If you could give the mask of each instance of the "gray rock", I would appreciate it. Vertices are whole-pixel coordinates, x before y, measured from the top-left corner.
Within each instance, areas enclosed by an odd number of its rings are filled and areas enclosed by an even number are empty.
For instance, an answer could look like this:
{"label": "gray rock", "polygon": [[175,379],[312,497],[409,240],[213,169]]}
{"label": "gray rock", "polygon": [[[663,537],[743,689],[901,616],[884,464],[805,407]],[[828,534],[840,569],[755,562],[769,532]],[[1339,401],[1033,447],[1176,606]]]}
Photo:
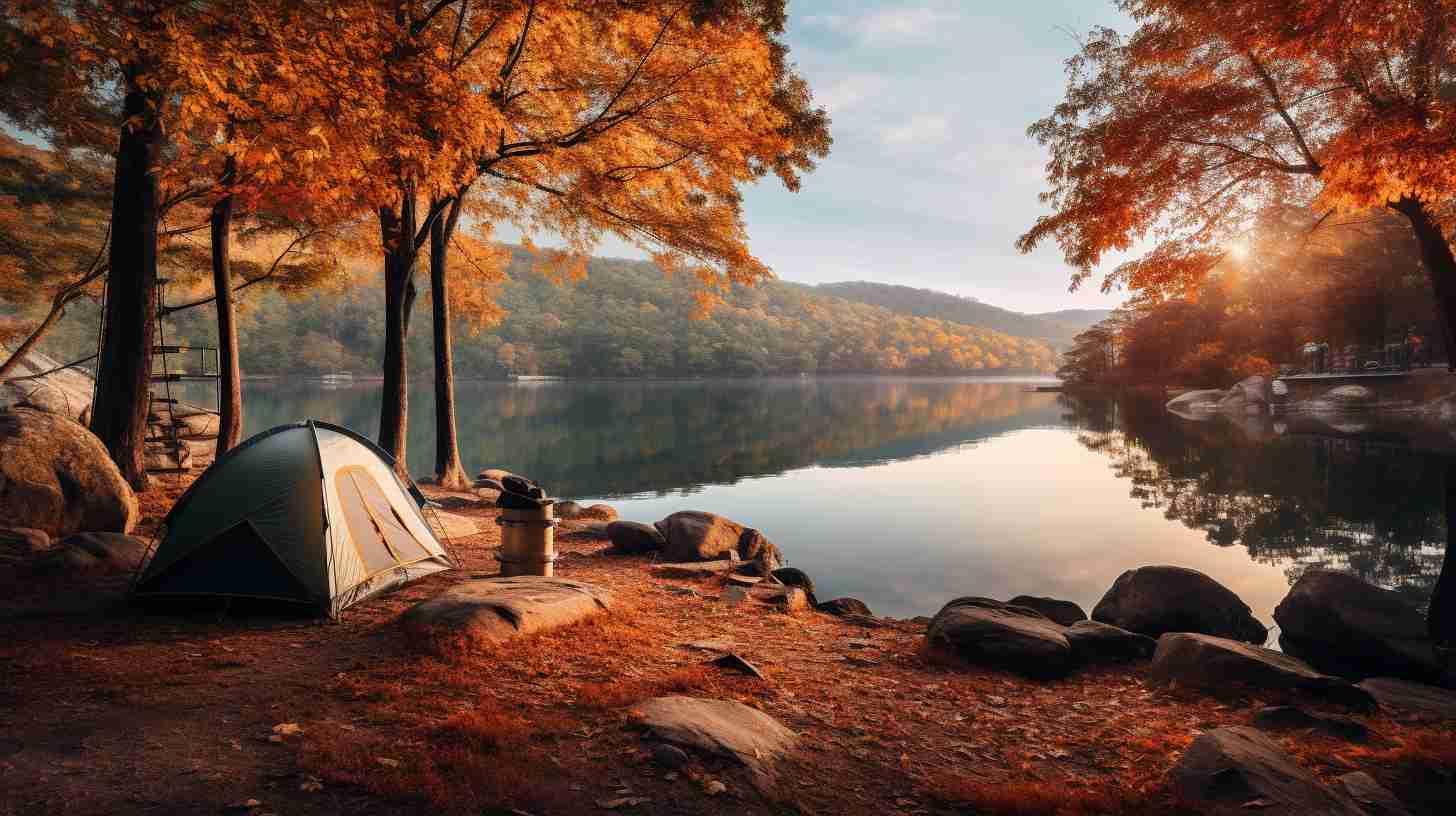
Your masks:
{"label": "gray rock", "polygon": [[399,622],[413,636],[426,638],[457,637],[482,645],[502,642],[521,635],[552,629],[582,620],[607,610],[612,602],[607,590],[585,583],[550,577],[523,576],[470,580],[454,585],[433,598],[420,603],[405,612]]}
{"label": "gray rock", "polygon": [[734,760],[763,775],[771,774],[774,765],[791,750],[798,736],[766,713],[734,701],[669,696],[651,699],[633,707],[634,720],[656,738],[675,745]]}
{"label": "gray rock", "polygon": [[1309,814],[1338,814],[1342,816],[1365,816],[1359,805],[1345,793],[1326,787],[1290,757],[1275,740],[1250,727],[1232,726],[1205,732],[1195,740],[1170,772],[1172,787],[1186,801],[1252,809],[1256,812],[1281,816],[1305,816]]}
{"label": "gray rock", "polygon": [[841,597],[820,603],[816,607],[818,611],[837,616],[855,615],[872,616],[871,610],[863,601],[850,597]]}
{"label": "gray rock", "polygon": [[782,584],[788,586],[797,587],[805,591],[810,606],[818,608],[818,602],[815,596],[815,586],[811,577],[801,569],[790,567],[782,567],[771,572],[772,577]]}
{"label": "gray rock", "polygon": [[1145,660],[1152,656],[1156,648],[1157,642],[1150,637],[1098,622],[1087,620],[1079,620],[1066,629],[1065,634],[1077,661],[1085,664]]}
{"label": "gray rock", "polygon": [[1027,607],[1064,626],[1070,626],[1076,622],[1085,620],[1089,617],[1082,608],[1074,602],[1046,597],[1019,595],[1006,602],[1011,605]]}
{"label": "gray rock", "polygon": [[1355,720],[1344,717],[1313,714],[1295,706],[1282,705],[1267,707],[1256,711],[1252,719],[1252,726],[1267,731],[1312,730],[1344,740],[1364,742],[1370,737],[1370,731],[1366,726]]}
{"label": "gray rock", "polygon": [[1253,691],[1301,691],[1315,698],[1337,704],[1366,709],[1375,707],[1371,695],[1342,679],[1321,674],[1303,662],[1277,651],[1229,639],[1191,633],[1169,633],[1159,638],[1148,676],[1155,682],[1172,683],[1217,692],[1233,689]]}
{"label": "gray rock", "polygon": [[663,550],[666,542],[661,532],[653,526],[629,521],[615,521],[607,524],[607,534],[616,549],[620,552],[628,554],[638,554]]}
{"label": "gray rock", "polygon": [[1066,675],[1075,665],[1071,646],[1061,625],[1030,609],[1005,604],[991,599],[968,597],[951,600],[929,623],[926,636],[931,644],[948,650],[971,662],[1041,678],[1052,678]]}
{"label": "gray rock", "polygon": [[1306,661],[1321,671],[1354,679],[1376,676],[1392,676],[1424,682],[1439,682],[1443,668],[1428,637],[1425,616],[1396,593],[1373,586],[1352,575],[1331,570],[1309,569],[1303,574],[1273,612],[1280,629],[1280,643],[1284,651]]}
{"label": "gray rock", "polygon": [[1267,640],[1267,629],[1254,618],[1248,605],[1231,591],[1199,571],[1175,566],[1147,566],[1123,572],[1092,611],[1093,620],[1156,638],[1167,632],[1193,632],[1261,644]]}
{"label": "gray rock", "polygon": [[[49,371],[44,377],[22,380],[8,379],[0,383],[0,409],[20,405],[81,421],[88,417],[94,381],[86,372],[78,368],[53,371],[64,363],[32,349],[6,377],[29,377]],[[13,349],[0,343],[0,360],[8,359]]]}
{"label": "gray rock", "polygon": [[54,538],[84,531],[131,532],[139,515],[137,498],[98,439],[77,422],[60,415],[21,407],[0,410],[0,517],[8,526],[40,529]]}
{"label": "gray rock", "polygon": [[1337,777],[1336,782],[1343,792],[1359,804],[1369,816],[1411,816],[1411,811],[1392,793],[1364,771],[1357,771]]}
{"label": "gray rock", "polygon": [[757,529],[745,529],[740,537],[736,549],[739,558],[753,564],[758,574],[764,576],[770,575],[782,567],[782,556],[778,548]]}
{"label": "gray rock", "polygon": [[1399,719],[1444,720],[1456,720],[1456,692],[1447,689],[1415,683],[1394,678],[1370,678],[1359,683],[1358,687],[1372,695],[1382,709]]}
{"label": "gray rock", "polygon": [[676,746],[664,743],[660,743],[653,746],[652,755],[654,763],[661,767],[673,770],[680,769],[687,766],[691,761],[689,755],[684,751]]}
{"label": "gray rock", "polygon": [[555,503],[555,517],[562,519],[573,519],[581,516],[585,508],[577,502],[568,500]]}
{"label": "gray rock", "polygon": [[131,575],[137,570],[151,543],[145,539],[120,533],[104,532],[86,532],[67,536],[56,542],[37,562],[37,568],[45,571],[75,572],[99,575]]}

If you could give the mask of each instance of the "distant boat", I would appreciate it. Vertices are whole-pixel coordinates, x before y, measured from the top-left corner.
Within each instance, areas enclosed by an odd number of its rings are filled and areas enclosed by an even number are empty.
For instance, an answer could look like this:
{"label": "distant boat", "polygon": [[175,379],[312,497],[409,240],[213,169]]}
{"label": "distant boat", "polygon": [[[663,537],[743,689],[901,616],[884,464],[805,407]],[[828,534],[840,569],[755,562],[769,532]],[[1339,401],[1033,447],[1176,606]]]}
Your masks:
{"label": "distant boat", "polygon": [[522,381],[560,381],[565,379],[564,377],[552,375],[511,375],[511,379]]}
{"label": "distant boat", "polygon": [[323,384],[328,385],[345,385],[352,384],[353,380],[353,376],[351,372],[336,372],[323,375],[320,379]]}

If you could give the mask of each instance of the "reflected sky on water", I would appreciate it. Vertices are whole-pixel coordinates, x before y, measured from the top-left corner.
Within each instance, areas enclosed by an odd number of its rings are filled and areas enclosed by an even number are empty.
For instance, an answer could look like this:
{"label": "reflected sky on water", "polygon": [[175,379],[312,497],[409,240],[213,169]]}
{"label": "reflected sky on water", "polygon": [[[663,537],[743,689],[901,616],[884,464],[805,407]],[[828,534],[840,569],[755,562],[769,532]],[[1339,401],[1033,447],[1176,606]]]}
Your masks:
{"label": "reflected sky on water", "polygon": [[[853,595],[884,615],[928,615],[957,595],[1051,594],[1091,607],[1122,570],[1149,563],[1177,564],[1203,570],[1241,595],[1265,624],[1298,570],[1316,562],[1351,570],[1423,602],[1435,577],[1444,540],[1443,465],[1410,428],[1323,428],[1306,423],[1190,422],[1166,414],[1156,401],[1085,399],[1034,391],[1026,382],[865,377],[855,378],[656,382],[459,383],[460,439],[467,468],[501,467],[536,478],[558,497],[610,501],[626,519],[651,522],[679,509],[709,510],[759,528],[815,579],[822,597]],[[378,424],[378,384],[329,389],[313,382],[248,382],[246,432],[311,417],[345,424],[373,436]],[[413,392],[408,461],[416,476],[430,472],[433,456],[430,391]]]}

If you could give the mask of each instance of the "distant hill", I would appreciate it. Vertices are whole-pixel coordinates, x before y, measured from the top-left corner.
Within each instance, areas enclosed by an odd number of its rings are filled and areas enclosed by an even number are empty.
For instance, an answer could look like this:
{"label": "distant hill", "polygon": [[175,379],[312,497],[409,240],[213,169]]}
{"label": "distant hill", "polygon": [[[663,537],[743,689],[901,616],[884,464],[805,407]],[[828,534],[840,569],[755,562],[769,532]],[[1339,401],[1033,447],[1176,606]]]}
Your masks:
{"label": "distant hill", "polygon": [[818,292],[845,299],[882,307],[898,313],[934,318],[984,328],[1014,336],[1042,340],[1060,348],[1069,346],[1074,336],[1109,315],[1109,309],[1072,309],[1036,314],[1021,313],[990,305],[975,299],[927,289],[863,281],[822,284],[812,287]]}

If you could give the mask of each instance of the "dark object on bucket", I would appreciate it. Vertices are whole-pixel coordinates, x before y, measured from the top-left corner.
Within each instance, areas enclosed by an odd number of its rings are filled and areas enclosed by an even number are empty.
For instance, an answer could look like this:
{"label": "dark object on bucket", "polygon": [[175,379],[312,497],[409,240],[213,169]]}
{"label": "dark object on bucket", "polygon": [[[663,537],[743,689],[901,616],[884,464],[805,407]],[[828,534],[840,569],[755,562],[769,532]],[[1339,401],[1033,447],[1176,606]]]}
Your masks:
{"label": "dark object on bucket", "polygon": [[556,557],[554,546],[554,528],[558,522],[553,516],[554,500],[547,496],[543,488],[523,478],[513,475],[501,480],[505,489],[496,500],[496,506],[503,511],[496,523],[502,527],[502,544],[497,556],[501,566],[501,575],[506,577],[525,576],[553,576]]}

